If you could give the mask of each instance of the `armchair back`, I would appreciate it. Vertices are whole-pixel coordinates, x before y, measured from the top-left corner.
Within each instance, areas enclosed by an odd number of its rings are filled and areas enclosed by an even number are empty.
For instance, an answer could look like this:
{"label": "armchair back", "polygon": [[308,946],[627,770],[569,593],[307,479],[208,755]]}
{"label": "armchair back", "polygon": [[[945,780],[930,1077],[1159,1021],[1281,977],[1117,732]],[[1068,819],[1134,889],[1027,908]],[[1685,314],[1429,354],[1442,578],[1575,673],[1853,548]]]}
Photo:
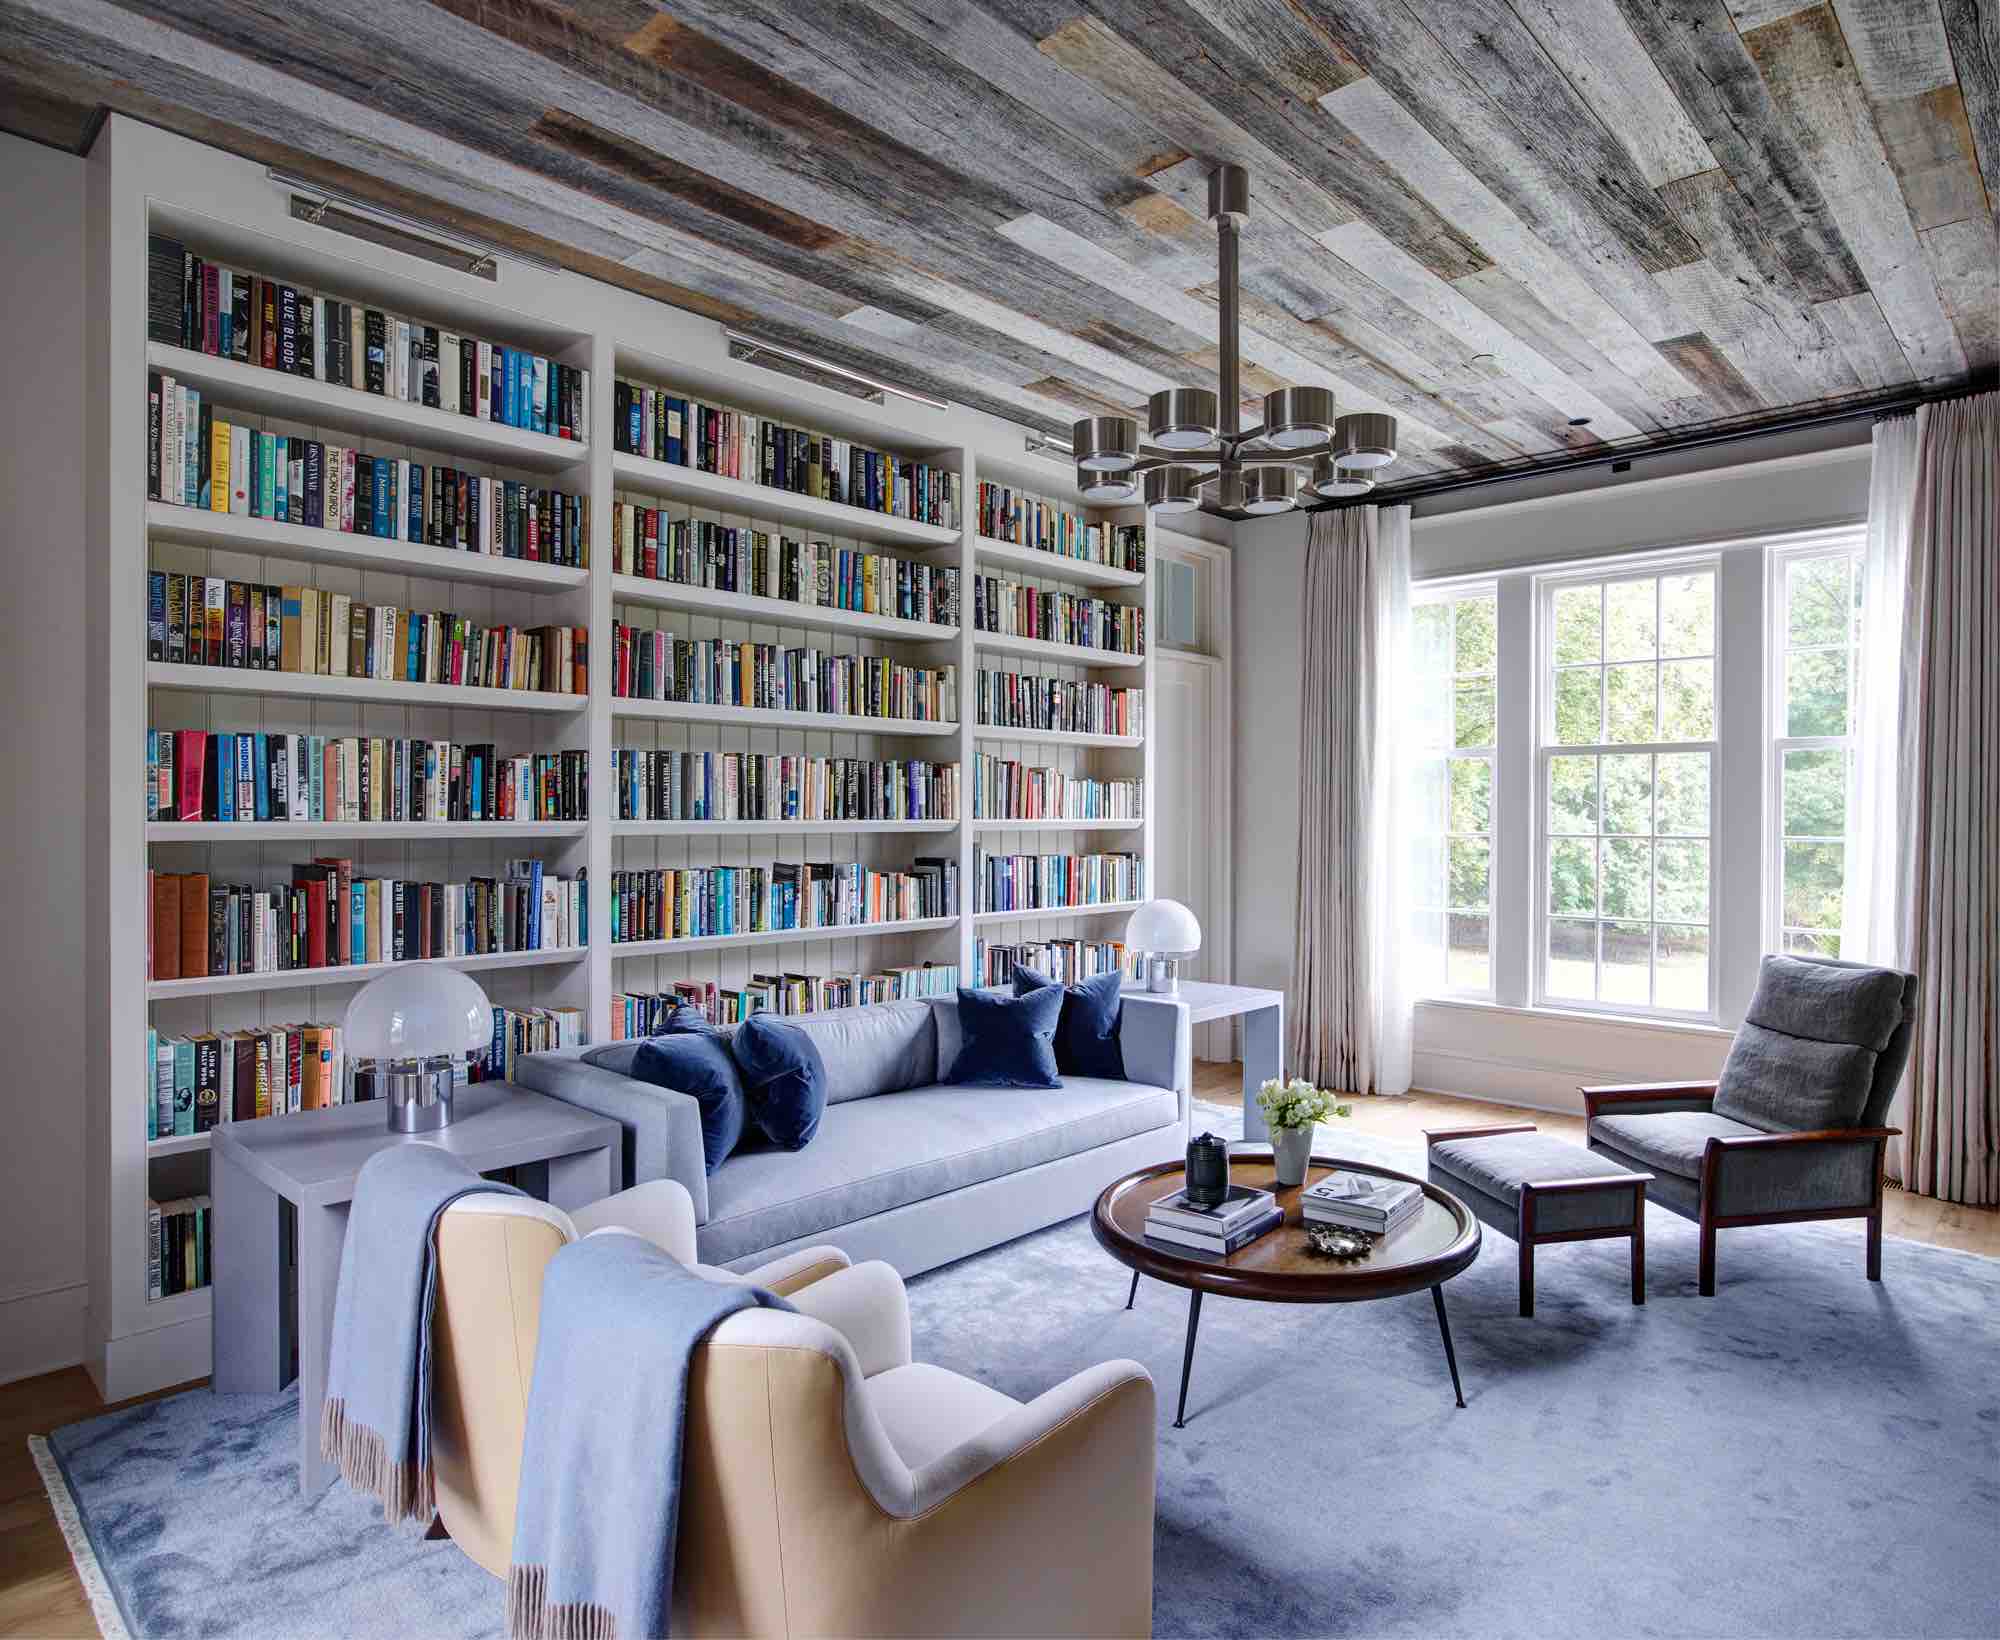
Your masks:
{"label": "armchair back", "polygon": [[1881,1125],[1908,1059],[1917,995],[1917,977],[1899,971],[1832,959],[1769,955],[1762,958],[1757,988],[1721,1073],[1712,1107],[1716,1113],[1767,1132],[1808,1131]]}

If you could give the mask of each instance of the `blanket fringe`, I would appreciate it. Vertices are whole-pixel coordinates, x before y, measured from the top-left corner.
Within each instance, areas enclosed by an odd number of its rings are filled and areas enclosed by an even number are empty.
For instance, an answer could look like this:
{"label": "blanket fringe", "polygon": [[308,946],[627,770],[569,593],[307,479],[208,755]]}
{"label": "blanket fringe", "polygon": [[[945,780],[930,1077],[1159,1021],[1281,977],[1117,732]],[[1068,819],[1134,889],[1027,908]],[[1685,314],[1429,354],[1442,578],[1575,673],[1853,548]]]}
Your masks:
{"label": "blanket fringe", "polygon": [[617,1640],[617,1621],[610,1609],[600,1604],[580,1602],[552,1605],[548,1602],[548,1575],[546,1566],[509,1565],[506,1619],[509,1640]]}
{"label": "blanket fringe", "polygon": [[377,1499],[391,1525],[417,1516],[428,1520],[435,1514],[435,1478],[431,1467],[393,1459],[379,1433],[347,1417],[343,1399],[327,1398],[321,1408],[320,1447],[322,1456],[334,1465],[350,1486]]}

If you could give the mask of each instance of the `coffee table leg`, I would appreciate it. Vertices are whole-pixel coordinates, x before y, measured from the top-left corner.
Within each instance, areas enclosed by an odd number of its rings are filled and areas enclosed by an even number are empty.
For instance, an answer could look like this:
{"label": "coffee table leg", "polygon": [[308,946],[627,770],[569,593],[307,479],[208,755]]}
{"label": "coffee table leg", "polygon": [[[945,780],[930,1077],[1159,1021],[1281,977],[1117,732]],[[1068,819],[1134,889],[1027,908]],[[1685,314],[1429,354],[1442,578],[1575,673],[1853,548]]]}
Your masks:
{"label": "coffee table leg", "polygon": [[1133,1308],[1136,1295],[1136,1291],[1139,1280],[1139,1272],[1135,1269],[1133,1274],[1127,1301],[1125,1308],[1129,1310]]}
{"label": "coffee table leg", "polygon": [[1462,1409],[1465,1404],[1446,1312],[1441,1283],[1431,1288],[1438,1323],[1452,1379],[1457,1406]]}
{"label": "coffee table leg", "polygon": [[1174,1429],[1185,1428],[1185,1407],[1201,1307],[1202,1293],[1198,1288],[1191,1291],[1181,1384]]}

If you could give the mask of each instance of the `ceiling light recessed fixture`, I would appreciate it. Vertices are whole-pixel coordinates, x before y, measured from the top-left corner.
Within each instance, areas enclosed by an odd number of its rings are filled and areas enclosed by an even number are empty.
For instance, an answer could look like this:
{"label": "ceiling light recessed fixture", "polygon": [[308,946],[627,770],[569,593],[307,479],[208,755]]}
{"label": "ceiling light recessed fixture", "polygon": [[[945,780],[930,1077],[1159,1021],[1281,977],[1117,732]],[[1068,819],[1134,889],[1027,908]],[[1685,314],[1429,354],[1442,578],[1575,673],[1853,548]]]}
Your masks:
{"label": "ceiling light recessed fixture", "polygon": [[[1289,464],[1334,457],[1340,468],[1379,468],[1396,460],[1397,426],[1394,415],[1373,412],[1338,416],[1332,391],[1311,383],[1279,388],[1263,396],[1261,425],[1243,429],[1240,332],[1239,234],[1249,215],[1249,177],[1244,167],[1222,164],[1209,173],[1209,217],[1218,235],[1218,386],[1172,387],[1149,396],[1143,443],[1137,417],[1098,415],[1075,421],[1071,439],[1080,474],[1078,487],[1088,501],[1094,482],[1085,473],[1144,473],[1146,505],[1157,510],[1184,511],[1200,506],[1202,485],[1213,482],[1212,500],[1219,508],[1263,514],[1288,510],[1298,499],[1296,470]],[[1329,463],[1326,482],[1354,479]]]}

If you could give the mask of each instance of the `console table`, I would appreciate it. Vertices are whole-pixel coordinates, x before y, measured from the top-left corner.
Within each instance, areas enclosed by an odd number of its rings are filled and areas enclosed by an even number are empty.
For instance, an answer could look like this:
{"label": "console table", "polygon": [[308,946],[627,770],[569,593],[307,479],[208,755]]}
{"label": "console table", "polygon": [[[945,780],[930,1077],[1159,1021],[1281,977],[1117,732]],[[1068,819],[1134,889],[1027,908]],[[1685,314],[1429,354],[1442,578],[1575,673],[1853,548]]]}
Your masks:
{"label": "console table", "polygon": [[1284,1076],[1284,991],[1198,981],[1182,981],[1173,995],[1148,991],[1142,985],[1128,984],[1122,992],[1124,999],[1182,1003],[1187,1009],[1190,1027],[1237,1016],[1243,1020],[1242,1072],[1243,1098],[1243,1136],[1246,1141],[1268,1142],[1268,1130],[1255,1098],[1263,1082]]}
{"label": "console table", "polygon": [[296,1332],[299,1366],[299,1471],[301,1491],[310,1497],[332,1477],[319,1452],[320,1421],[341,1255],[356,1176],[369,1157],[393,1145],[428,1143],[453,1153],[478,1173],[545,1163],[547,1201],[564,1209],[579,1208],[612,1194],[618,1186],[623,1142],[619,1123],[504,1082],[486,1082],[458,1089],[452,1126],[435,1133],[399,1136],[386,1130],[386,1106],[375,1101],[217,1126],[212,1132],[211,1185],[215,1271],[213,1299],[213,1384],[216,1391],[276,1393],[287,1383],[289,1316],[282,1203],[296,1213]]}

